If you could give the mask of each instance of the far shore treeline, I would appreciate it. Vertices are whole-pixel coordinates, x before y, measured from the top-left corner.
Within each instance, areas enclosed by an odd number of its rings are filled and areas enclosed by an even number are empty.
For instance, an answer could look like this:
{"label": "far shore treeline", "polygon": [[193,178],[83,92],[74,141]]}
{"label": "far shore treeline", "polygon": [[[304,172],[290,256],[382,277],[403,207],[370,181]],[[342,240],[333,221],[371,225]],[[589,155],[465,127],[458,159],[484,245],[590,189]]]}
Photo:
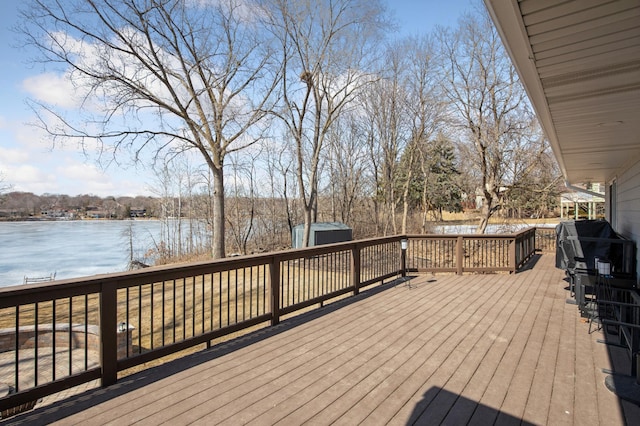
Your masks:
{"label": "far shore treeline", "polygon": [[50,219],[66,220],[83,219],[125,219],[133,217],[141,217],[158,218],[160,201],[157,197],[145,196],[127,197],[129,196],[116,197],[112,196],[102,197],[87,194],[73,196],[57,194],[47,194],[39,195],[29,192],[10,192],[3,195],[0,205],[0,220],[7,221],[17,220]]}

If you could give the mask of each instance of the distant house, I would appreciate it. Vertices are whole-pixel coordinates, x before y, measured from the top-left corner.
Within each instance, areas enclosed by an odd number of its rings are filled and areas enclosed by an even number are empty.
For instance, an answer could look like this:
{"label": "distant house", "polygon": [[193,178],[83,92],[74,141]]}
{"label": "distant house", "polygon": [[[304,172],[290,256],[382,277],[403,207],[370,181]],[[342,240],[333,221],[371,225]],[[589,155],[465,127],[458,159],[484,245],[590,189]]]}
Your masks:
{"label": "distant house", "polygon": [[94,210],[96,211],[87,212],[86,215],[87,218],[96,219],[103,219],[108,217],[106,212],[98,210]]}
{"label": "distant house", "polygon": [[[475,209],[479,209],[483,206],[484,202],[484,197],[483,192],[481,188],[477,188],[475,192]],[[499,196],[501,196],[506,192],[508,188],[504,187],[500,187],[499,190]]]}
{"label": "distant house", "polygon": [[130,211],[130,216],[131,218],[146,217],[147,215],[147,213],[146,208],[131,208]]}
{"label": "distant house", "polygon": [[85,209],[85,217],[91,219],[102,219],[115,218],[115,214],[113,212],[105,210],[96,206],[87,206]]}
{"label": "distant house", "polygon": [[54,208],[50,209],[41,211],[40,215],[48,219],[60,220],[67,219],[71,219],[75,218],[75,213],[65,209]]}

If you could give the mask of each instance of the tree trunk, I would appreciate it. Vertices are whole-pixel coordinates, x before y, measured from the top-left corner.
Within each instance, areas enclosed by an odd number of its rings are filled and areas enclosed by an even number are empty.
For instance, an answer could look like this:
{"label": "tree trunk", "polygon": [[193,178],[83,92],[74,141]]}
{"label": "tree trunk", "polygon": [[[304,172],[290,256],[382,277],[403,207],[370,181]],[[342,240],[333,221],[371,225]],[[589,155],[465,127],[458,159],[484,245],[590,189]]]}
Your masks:
{"label": "tree trunk", "polygon": [[223,172],[222,168],[212,169],[213,179],[213,211],[212,234],[212,255],[214,259],[224,258],[226,256],[225,249],[225,225],[224,221],[225,217]]}
{"label": "tree trunk", "polygon": [[476,234],[485,234],[487,226],[489,222],[489,219],[492,213],[492,198],[485,195],[482,206],[481,211],[481,215],[480,222],[476,230]]}
{"label": "tree trunk", "polygon": [[305,205],[304,212],[304,221],[303,236],[302,247],[308,247],[310,238],[310,231],[312,220],[312,208]]}
{"label": "tree trunk", "polygon": [[412,176],[411,169],[411,165],[412,161],[410,161],[409,171],[406,182],[403,189],[403,209],[401,229],[401,234],[407,234],[407,224],[409,208],[409,190],[411,182]]}

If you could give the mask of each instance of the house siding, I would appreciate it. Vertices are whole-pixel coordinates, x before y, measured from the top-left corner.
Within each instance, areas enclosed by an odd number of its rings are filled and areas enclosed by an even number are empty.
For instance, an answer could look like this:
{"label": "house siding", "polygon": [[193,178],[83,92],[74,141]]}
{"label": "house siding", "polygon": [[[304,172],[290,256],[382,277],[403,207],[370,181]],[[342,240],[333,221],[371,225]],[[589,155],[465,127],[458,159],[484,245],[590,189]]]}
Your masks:
{"label": "house siding", "polygon": [[[618,233],[627,238],[636,241],[636,246],[640,246],[640,160],[618,176],[616,180],[616,192],[615,196],[616,204],[613,211],[609,208],[607,212],[607,217],[611,222],[616,224],[615,228]],[[636,252],[636,265],[640,265],[640,256]],[[607,200],[606,204],[608,207],[611,194],[607,192]],[[609,191],[608,185],[606,190]]]}

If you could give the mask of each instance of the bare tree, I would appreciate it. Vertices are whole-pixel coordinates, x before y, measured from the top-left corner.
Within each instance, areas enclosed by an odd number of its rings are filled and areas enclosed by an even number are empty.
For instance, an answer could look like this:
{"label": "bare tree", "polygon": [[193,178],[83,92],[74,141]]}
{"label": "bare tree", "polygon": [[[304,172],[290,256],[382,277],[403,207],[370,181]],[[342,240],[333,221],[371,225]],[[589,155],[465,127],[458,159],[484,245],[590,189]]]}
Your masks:
{"label": "bare tree", "polygon": [[398,232],[396,216],[396,211],[398,204],[402,197],[402,190],[397,187],[399,170],[400,158],[406,147],[410,133],[411,121],[407,109],[407,96],[403,73],[407,66],[407,56],[400,44],[393,44],[386,47],[381,73],[382,78],[368,87],[366,93],[362,96],[365,113],[370,123],[366,128],[371,161],[376,188],[374,198],[378,204],[382,202],[382,209],[377,206],[380,227],[379,231],[384,235]]}
{"label": "bare tree", "polygon": [[[295,201],[297,197],[296,175],[294,171],[294,157],[291,153],[292,147],[285,144],[265,143],[263,150],[265,154],[265,167],[268,177],[268,188],[265,192],[269,194],[272,201],[270,205],[270,214],[263,221],[262,227],[266,230],[270,230],[269,237],[272,240],[274,236],[280,236],[280,240],[277,244],[281,246],[284,245],[283,234],[287,235],[286,245],[290,244],[294,226],[298,222],[299,214]],[[268,246],[266,239],[261,245]],[[276,242],[271,240],[270,245]]]}
{"label": "bare tree", "polygon": [[183,200],[183,191],[185,175],[181,169],[181,165],[171,161],[167,161],[160,167],[156,170],[156,181],[153,185],[153,191],[158,198],[160,207],[161,233],[161,240],[156,242],[156,247],[158,263],[168,263],[172,259],[176,259],[184,254],[182,248],[183,236],[182,232]]}
{"label": "bare tree", "polygon": [[443,109],[443,102],[438,99],[438,74],[435,66],[433,42],[430,38],[424,36],[420,38],[412,37],[403,42],[405,48],[401,50],[408,53],[407,67],[404,79],[406,85],[407,101],[406,109],[411,122],[410,129],[410,136],[406,150],[408,176],[406,176],[402,194],[403,203],[402,230],[403,235],[407,232],[407,222],[410,204],[409,195],[415,163],[424,165],[428,160],[429,151],[428,146],[432,136],[438,128],[442,119]]}
{"label": "bare tree", "polygon": [[255,164],[257,155],[251,158],[245,163],[235,155],[230,156],[232,172],[231,177],[231,184],[228,190],[230,195],[231,207],[228,212],[226,219],[230,232],[230,236],[234,245],[241,254],[247,254],[248,242],[254,231],[256,216],[256,171]]}
{"label": "bare tree", "polygon": [[366,169],[368,155],[366,141],[361,132],[354,114],[346,114],[338,120],[338,124],[328,133],[328,144],[326,152],[326,161],[329,172],[328,190],[331,201],[331,216],[333,221],[339,221],[349,224],[354,220],[354,208],[359,199],[363,197],[363,180]]}
{"label": "bare tree", "polygon": [[[498,34],[486,12],[483,10],[472,16],[467,14],[461,21],[455,31],[443,30],[439,33],[443,56],[442,73],[446,80],[443,86],[450,101],[452,123],[456,124],[470,139],[469,161],[477,168],[480,181],[478,186],[482,196],[481,217],[477,232],[484,233],[490,218],[501,206],[501,198],[509,180],[509,168],[517,146],[523,141],[523,133],[530,125],[533,115],[528,109],[525,92],[519,82],[516,71],[502,45]],[[528,162],[536,162],[535,156],[521,160]]]}
{"label": "bare tree", "polygon": [[262,126],[258,126],[276,100],[274,94],[280,75],[267,35],[251,12],[251,0],[223,0],[212,2],[181,0],[71,0],[63,2],[55,0],[33,0],[23,12],[25,37],[42,55],[41,61],[49,65],[58,66],[80,100],[72,114],[60,104],[49,104],[36,100],[33,105],[39,113],[39,124],[53,137],[54,143],[76,139],[85,148],[96,141],[103,152],[110,152],[115,160],[121,151],[128,149],[138,161],[146,148],[158,155],[167,150],[178,153],[188,150],[197,150],[213,175],[213,257],[225,257],[224,198],[224,162],[226,155],[252,144],[260,138]]}
{"label": "bare tree", "polygon": [[2,201],[2,197],[6,192],[10,191],[12,187],[10,184],[6,183],[4,175],[1,171],[0,174],[0,201]]}
{"label": "bare tree", "polygon": [[322,150],[327,134],[337,119],[350,104],[359,90],[375,78],[370,73],[374,50],[372,48],[383,27],[384,8],[380,0],[272,0],[267,2],[270,23],[281,44],[281,58],[284,68],[284,75],[282,81],[283,107],[275,113],[284,124],[295,147],[298,191],[304,213],[303,247],[308,245],[311,223],[316,221],[318,208],[319,171]]}
{"label": "bare tree", "polygon": [[[504,195],[504,204],[510,211],[511,215],[520,218],[524,216],[533,218],[542,217],[556,207],[562,185],[562,176],[557,163],[551,152],[548,142],[542,137],[542,133],[535,121],[529,130],[529,138],[522,137],[519,144],[514,149],[513,156],[507,176],[511,179]],[[530,158],[536,158],[534,162],[530,162]]]}

